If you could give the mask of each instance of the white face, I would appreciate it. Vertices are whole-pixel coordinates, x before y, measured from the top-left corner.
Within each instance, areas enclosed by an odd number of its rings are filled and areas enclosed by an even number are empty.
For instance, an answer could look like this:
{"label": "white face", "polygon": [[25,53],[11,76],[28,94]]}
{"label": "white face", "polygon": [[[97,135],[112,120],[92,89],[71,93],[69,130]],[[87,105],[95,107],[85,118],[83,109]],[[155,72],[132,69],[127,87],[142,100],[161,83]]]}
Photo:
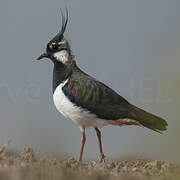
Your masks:
{"label": "white face", "polygon": [[62,50],[62,51],[57,52],[53,54],[54,58],[58,61],[63,63],[63,64],[67,62],[69,58],[69,55],[67,51],[66,50]]}

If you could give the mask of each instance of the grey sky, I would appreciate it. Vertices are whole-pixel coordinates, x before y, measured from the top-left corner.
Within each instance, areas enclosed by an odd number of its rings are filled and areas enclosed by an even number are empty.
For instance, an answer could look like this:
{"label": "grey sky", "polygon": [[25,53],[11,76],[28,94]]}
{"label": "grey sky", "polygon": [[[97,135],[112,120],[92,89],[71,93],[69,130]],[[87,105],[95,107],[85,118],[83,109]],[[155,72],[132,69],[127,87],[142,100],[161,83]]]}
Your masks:
{"label": "grey sky", "polygon": [[[102,128],[103,138],[103,143],[105,154],[109,158],[123,157],[127,155],[162,159],[177,160],[176,156],[180,149],[178,142],[180,122],[178,116],[180,104],[180,98],[179,94],[180,88],[180,75],[179,71],[180,67],[180,20],[180,1],[176,0],[153,0],[149,1],[139,0],[102,0],[96,1],[70,0],[66,1],[56,0],[52,1],[38,0],[25,1],[23,0],[8,0],[0,2],[0,40],[1,57],[0,66],[0,112],[1,116],[0,137],[0,143],[5,142],[9,138],[13,139],[11,147],[19,149],[26,145],[32,146],[36,151],[58,153],[64,157],[73,156],[77,157],[79,153],[80,139],[80,132],[73,122],[64,119],[56,110],[53,104],[52,97],[52,64],[47,60],[39,62],[35,60],[45,49],[46,44],[60,29],[61,25],[60,8],[68,7],[70,15],[66,35],[68,37],[78,64],[86,72],[107,84],[132,103],[142,108],[165,118],[169,123],[168,132],[161,135],[144,128],[132,127],[113,127],[111,126]],[[94,130],[91,129],[87,131],[87,142],[84,157],[95,160],[98,156],[98,146]]]}

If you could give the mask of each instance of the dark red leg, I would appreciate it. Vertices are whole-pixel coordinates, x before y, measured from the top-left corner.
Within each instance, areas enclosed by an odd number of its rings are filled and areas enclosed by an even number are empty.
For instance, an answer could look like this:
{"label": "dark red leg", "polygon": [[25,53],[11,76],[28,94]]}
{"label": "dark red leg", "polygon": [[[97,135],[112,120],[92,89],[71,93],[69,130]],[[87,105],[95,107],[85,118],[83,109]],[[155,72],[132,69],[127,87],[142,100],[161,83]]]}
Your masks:
{"label": "dark red leg", "polygon": [[103,153],[102,147],[101,136],[101,132],[96,126],[95,128],[98,139],[100,152],[100,162],[105,162],[105,157]]}
{"label": "dark red leg", "polygon": [[79,159],[80,163],[82,160],[83,152],[86,139],[85,132],[85,130],[83,130],[82,133],[81,142],[81,146]]}

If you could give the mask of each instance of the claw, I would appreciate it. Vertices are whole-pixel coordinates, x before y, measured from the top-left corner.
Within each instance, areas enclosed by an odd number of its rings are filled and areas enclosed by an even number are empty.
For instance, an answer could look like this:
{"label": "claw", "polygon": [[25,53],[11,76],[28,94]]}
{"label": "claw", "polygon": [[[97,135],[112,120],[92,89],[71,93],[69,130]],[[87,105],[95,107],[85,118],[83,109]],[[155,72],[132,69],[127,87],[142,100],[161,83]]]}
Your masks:
{"label": "claw", "polygon": [[100,163],[105,163],[105,156],[106,155],[102,154],[100,159]]}

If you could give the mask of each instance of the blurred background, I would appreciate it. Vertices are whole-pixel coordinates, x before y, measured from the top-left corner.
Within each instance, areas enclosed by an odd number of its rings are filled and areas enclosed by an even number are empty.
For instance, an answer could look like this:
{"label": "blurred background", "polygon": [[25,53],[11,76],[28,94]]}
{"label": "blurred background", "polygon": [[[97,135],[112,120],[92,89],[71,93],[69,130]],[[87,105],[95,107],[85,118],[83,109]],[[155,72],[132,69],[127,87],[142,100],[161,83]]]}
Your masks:
{"label": "blurred background", "polygon": [[[108,159],[113,159],[129,157],[175,161],[179,161],[180,144],[179,140],[180,134],[179,130],[180,124],[179,116],[180,98],[179,94],[180,90],[180,1],[176,0],[153,0],[149,1],[139,0],[93,0],[89,1],[77,0],[37,0],[26,1],[22,0],[7,0],[0,2],[0,60],[0,145],[9,139],[13,140],[9,148],[18,150],[25,146],[32,146],[36,152],[57,154],[63,158],[71,156],[78,157],[80,146],[80,132],[77,126],[71,121],[67,120],[57,112],[53,104],[52,95],[52,74],[53,66],[51,62],[47,60],[39,62],[35,59],[45,50],[47,42],[57,34],[61,27],[61,21],[60,8],[65,9],[66,5],[69,10],[69,20],[66,35],[70,43],[78,65],[86,72],[111,87],[133,104],[166,119],[169,125],[168,131],[161,135],[145,128],[135,127],[118,127],[108,126],[102,128],[104,152]],[[87,143],[85,147],[84,158],[88,160],[97,160],[99,153],[97,140],[94,129],[87,129]]]}

